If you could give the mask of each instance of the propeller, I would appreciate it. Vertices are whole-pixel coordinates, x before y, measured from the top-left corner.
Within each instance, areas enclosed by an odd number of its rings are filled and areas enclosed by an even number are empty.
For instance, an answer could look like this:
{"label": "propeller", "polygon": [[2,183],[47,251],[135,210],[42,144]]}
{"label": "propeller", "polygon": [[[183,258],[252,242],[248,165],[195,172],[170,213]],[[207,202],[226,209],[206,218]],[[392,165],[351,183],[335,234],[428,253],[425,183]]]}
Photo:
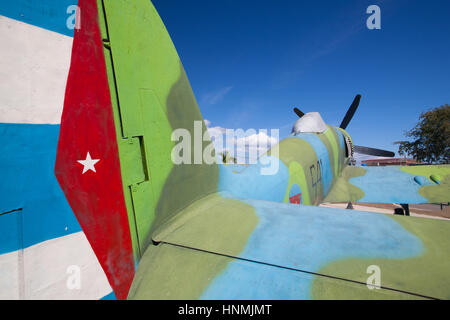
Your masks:
{"label": "propeller", "polygon": [[296,113],[299,118],[301,118],[304,114],[302,111],[295,107],[294,109],[293,109],[295,113]]}
{"label": "propeller", "polygon": [[361,96],[359,93],[358,95],[356,95],[354,99],[345,116],[340,125],[340,129],[341,128],[345,130],[352,118],[360,102]]}
{"label": "propeller", "polygon": [[354,148],[354,152],[361,154],[369,155],[373,156],[388,157],[394,157],[395,155],[395,153],[393,152],[379,149],[362,146],[359,146],[355,145]]}
{"label": "propeller", "polygon": [[[385,157],[394,157],[395,153],[393,152],[379,149],[362,146],[354,146],[354,152],[367,155]],[[359,105],[361,99],[361,95],[357,94],[354,99],[352,103],[346,113],[345,116],[340,125],[340,129],[341,128],[345,130],[348,125],[352,119]],[[302,111],[295,107],[293,110],[297,115],[300,118],[304,116],[304,114]]]}

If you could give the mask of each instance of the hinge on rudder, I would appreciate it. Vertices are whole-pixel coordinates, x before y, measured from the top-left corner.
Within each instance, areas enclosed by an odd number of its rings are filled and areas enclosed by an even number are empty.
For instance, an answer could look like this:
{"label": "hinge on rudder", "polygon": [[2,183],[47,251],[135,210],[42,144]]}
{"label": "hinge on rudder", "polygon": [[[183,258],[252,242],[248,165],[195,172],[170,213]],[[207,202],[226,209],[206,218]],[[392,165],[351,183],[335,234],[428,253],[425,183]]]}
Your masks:
{"label": "hinge on rudder", "polygon": [[148,180],[148,172],[145,153],[145,149],[143,143],[143,136],[139,136],[137,137],[123,138],[122,141],[125,142],[121,144],[124,151],[122,154],[121,165],[126,167],[126,174],[124,178],[124,183],[129,186],[141,183]]}
{"label": "hinge on rudder", "polygon": [[135,136],[137,137],[123,138],[127,142],[123,144],[127,149],[124,158],[123,163],[127,166],[126,183],[129,188],[132,201],[132,205],[134,213],[135,226],[139,249],[139,255],[141,256],[146,245],[145,243],[154,215],[154,207],[153,190],[150,182],[149,171],[147,165],[147,157],[144,142],[144,136]]}

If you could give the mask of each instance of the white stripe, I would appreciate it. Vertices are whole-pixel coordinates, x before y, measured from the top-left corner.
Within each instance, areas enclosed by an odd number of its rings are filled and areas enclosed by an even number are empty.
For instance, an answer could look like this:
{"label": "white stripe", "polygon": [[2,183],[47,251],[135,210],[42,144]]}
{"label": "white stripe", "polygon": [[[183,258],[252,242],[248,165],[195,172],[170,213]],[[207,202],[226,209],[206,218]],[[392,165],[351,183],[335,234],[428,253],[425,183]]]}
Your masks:
{"label": "white stripe", "polygon": [[[79,232],[70,235],[45,241],[25,249],[23,255],[24,284],[19,283],[19,273],[20,269],[18,255],[18,251],[6,254],[0,256],[0,299],[18,299],[20,284],[24,288],[24,299],[99,299],[110,293],[112,290],[102,269],[90,245],[83,232]],[[72,265],[80,269],[80,289],[71,289],[68,283],[75,274],[67,272]]]}
{"label": "white stripe", "polygon": [[12,19],[0,15],[0,37],[1,41],[0,52],[0,122],[13,123],[59,124],[61,119],[66,82],[69,68],[73,38]]}
{"label": "white stripe", "polygon": [[0,268],[1,272],[0,277],[0,300],[9,299],[19,299],[19,260],[18,255],[19,251],[15,251],[7,254],[0,255]]}

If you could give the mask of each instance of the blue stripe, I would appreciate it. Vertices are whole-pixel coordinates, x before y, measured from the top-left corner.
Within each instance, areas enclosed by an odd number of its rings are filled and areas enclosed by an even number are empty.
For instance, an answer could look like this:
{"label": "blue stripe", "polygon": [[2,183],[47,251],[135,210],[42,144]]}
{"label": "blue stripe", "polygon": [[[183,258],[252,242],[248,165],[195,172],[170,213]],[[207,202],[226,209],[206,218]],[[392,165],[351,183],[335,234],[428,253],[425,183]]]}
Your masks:
{"label": "blue stripe", "polygon": [[332,183],[333,175],[331,169],[330,156],[327,147],[317,135],[313,133],[300,133],[296,135],[297,138],[305,140],[314,150],[319,161],[321,161],[321,175],[324,195],[327,195],[330,189]]}
{"label": "blue stripe", "polygon": [[340,147],[343,151],[345,148],[345,139],[343,133],[339,130],[334,127],[333,128],[334,132],[335,131],[339,138]]}
{"label": "blue stripe", "polygon": [[99,300],[117,300],[117,299],[113,291],[112,292],[106,295]]}
{"label": "blue stripe", "polygon": [[0,216],[0,234],[4,234],[8,240],[0,241],[0,254],[20,249],[23,242],[23,249],[37,243],[81,231],[81,227],[67,202],[54,174],[54,169],[59,130],[59,125],[0,124],[0,144],[2,148],[0,155],[0,166],[2,170],[2,178],[0,182],[0,213],[15,209],[22,208],[21,215],[23,226],[22,232],[23,238],[20,234],[12,232],[18,228],[17,213],[10,213]]}
{"label": "blue stripe", "polygon": [[71,13],[67,13],[68,6],[77,5],[78,0],[4,0],[0,6],[0,15],[1,15],[52,31],[72,37],[74,33],[74,30],[67,27],[67,20],[71,18]]}

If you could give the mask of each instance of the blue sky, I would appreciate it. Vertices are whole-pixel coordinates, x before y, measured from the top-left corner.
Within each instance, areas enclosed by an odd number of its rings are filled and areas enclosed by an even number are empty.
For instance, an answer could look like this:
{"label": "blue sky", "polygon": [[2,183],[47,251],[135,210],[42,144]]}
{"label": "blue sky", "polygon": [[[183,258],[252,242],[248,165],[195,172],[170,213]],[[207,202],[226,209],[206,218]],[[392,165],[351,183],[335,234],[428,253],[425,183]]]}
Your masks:
{"label": "blue sky", "polygon": [[[210,120],[212,125],[230,128],[280,128],[280,137],[287,137],[297,116],[291,111],[295,105],[305,112],[318,111],[327,123],[338,126],[357,92],[362,95],[360,107],[347,129],[357,144],[397,151],[392,141],[403,140],[403,132],[413,127],[422,111],[450,102],[450,0],[419,1],[367,1],[363,0],[329,1],[277,1],[229,0],[215,1],[153,0],[173,40],[187,73],[204,118]],[[370,30],[366,28],[367,6],[377,4],[381,10],[381,30]]]}

